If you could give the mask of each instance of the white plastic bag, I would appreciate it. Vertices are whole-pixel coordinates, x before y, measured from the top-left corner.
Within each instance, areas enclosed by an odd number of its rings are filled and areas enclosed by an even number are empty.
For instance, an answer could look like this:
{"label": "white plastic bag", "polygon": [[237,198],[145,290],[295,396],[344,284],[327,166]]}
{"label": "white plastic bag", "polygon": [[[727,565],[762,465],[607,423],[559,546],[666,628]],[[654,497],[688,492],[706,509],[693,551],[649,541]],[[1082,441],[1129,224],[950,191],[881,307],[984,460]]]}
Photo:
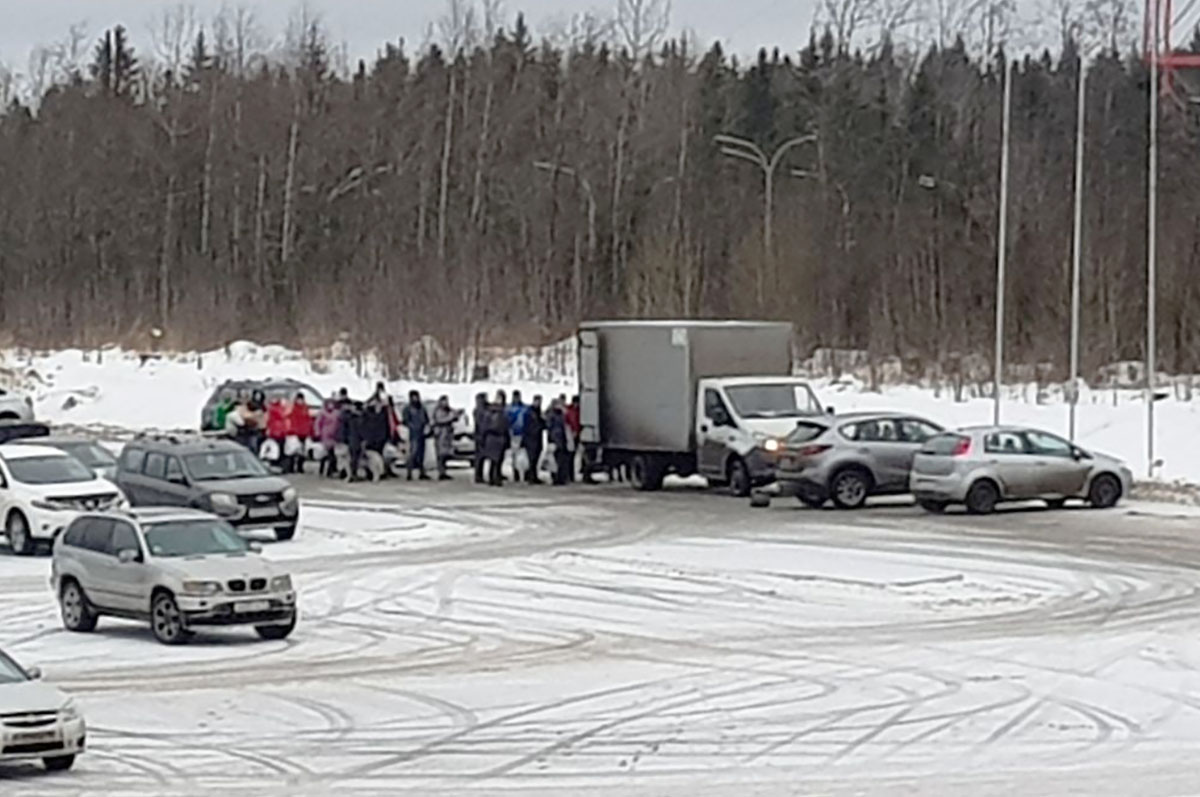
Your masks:
{"label": "white plastic bag", "polygon": [[319,442],[311,442],[309,448],[309,457],[313,460],[319,462],[325,459],[328,453],[324,445]]}
{"label": "white plastic bag", "polygon": [[304,453],[304,448],[303,444],[297,436],[293,435],[289,435],[285,440],[284,445],[284,452],[285,456],[292,457],[299,456]]}
{"label": "white plastic bag", "polygon": [[555,444],[551,443],[545,447],[539,465],[539,471],[546,473],[553,473],[554,467],[556,448]]}
{"label": "white plastic bag", "polygon": [[390,443],[385,444],[382,451],[384,461],[389,463],[399,460],[401,456],[401,452],[397,446],[389,442]]}
{"label": "white plastic bag", "polygon": [[280,454],[278,442],[272,439],[268,439],[263,442],[259,452],[260,459],[269,462],[275,462],[280,459]]}
{"label": "white plastic bag", "polygon": [[528,451],[523,447],[514,450],[513,459],[516,471],[522,474],[528,472],[530,465]]}

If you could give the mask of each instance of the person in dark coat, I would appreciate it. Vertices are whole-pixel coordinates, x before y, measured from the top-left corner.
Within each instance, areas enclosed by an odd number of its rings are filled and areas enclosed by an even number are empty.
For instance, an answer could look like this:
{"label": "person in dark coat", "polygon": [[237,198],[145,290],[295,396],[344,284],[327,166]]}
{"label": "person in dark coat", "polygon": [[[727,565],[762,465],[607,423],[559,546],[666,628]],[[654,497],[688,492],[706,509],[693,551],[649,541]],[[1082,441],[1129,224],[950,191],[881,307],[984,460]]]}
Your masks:
{"label": "person in dark coat", "polygon": [[564,409],[560,400],[554,400],[546,419],[546,424],[549,442],[554,448],[554,460],[555,464],[552,481],[554,485],[559,486],[566,485],[570,478],[570,472],[572,468],[572,453],[569,446],[570,436],[569,427]]}
{"label": "person in dark coat", "polygon": [[448,463],[454,452],[454,427],[463,412],[451,408],[448,396],[443,395],[439,399],[433,413],[432,424],[437,458],[438,480],[443,481],[451,479],[447,469]]}
{"label": "person in dark coat", "polygon": [[373,398],[366,407],[364,418],[363,441],[365,449],[382,455],[384,448],[390,440],[390,430],[386,405],[383,401]]}
{"label": "person in dark coat", "polygon": [[526,474],[526,481],[530,484],[540,484],[541,480],[538,474],[538,467],[544,448],[545,422],[542,409],[542,396],[534,396],[532,402],[526,410],[524,418],[524,424],[521,442],[527,455],[528,467]]}
{"label": "person in dark coat", "polygon": [[414,390],[409,393],[409,401],[402,411],[401,422],[408,432],[409,438],[409,447],[407,465],[407,479],[411,482],[413,470],[418,470],[420,480],[429,480],[425,467],[425,449],[426,435],[430,424],[430,420],[422,402],[419,392]]}
{"label": "person in dark coat", "polygon": [[503,391],[498,391],[495,403],[488,407],[485,419],[484,453],[489,466],[488,483],[498,488],[503,482],[502,470],[505,454],[509,447],[511,438],[508,417],[506,396]]}
{"label": "person in dark coat", "polygon": [[474,452],[473,459],[475,483],[480,484],[484,483],[484,468],[486,461],[484,453],[484,446],[488,409],[486,393],[478,393],[475,398],[475,407],[473,413]]}
{"label": "person in dark coat", "polygon": [[364,451],[364,409],[362,401],[346,404],[342,411],[339,428],[341,442],[349,448],[349,464],[348,477],[350,481],[357,481],[360,473]]}

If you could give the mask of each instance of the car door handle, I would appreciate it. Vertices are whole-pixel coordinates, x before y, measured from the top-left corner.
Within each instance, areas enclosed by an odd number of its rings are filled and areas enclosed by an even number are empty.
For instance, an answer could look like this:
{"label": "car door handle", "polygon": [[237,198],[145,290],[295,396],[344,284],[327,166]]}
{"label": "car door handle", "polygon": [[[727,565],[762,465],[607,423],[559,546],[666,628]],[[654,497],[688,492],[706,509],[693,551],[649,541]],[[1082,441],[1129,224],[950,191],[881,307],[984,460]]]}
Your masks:
{"label": "car door handle", "polygon": [[703,433],[708,433],[710,428],[706,425],[701,425],[699,430]]}

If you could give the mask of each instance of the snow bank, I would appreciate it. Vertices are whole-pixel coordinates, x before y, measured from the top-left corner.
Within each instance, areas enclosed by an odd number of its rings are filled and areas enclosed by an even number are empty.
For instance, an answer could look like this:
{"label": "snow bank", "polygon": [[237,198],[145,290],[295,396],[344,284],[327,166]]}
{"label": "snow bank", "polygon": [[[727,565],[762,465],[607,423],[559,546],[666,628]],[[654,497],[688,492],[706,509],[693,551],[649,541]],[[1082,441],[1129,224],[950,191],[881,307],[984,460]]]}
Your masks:
{"label": "snow bank", "polygon": [[[357,358],[335,351],[309,355],[282,347],[240,342],[220,350],[145,358],[136,353],[114,349],[98,351],[67,350],[47,353],[0,351],[0,386],[32,393],[39,416],[56,423],[136,429],[194,429],[203,405],[215,387],[229,378],[295,378],[328,395],[345,386],[356,396],[368,396],[383,372],[382,365],[370,358]],[[528,396],[571,394],[575,389],[574,361],[569,341],[543,349],[530,349],[514,356],[491,351],[486,382],[389,381],[387,386],[397,396],[418,388],[427,398],[447,394],[456,407],[470,407],[475,393],[519,388]],[[915,413],[950,427],[991,422],[993,405],[989,398],[970,397],[956,402],[951,390],[891,385],[870,392],[861,379],[823,377],[812,380],[821,398],[841,411],[864,409],[893,409]],[[1141,390],[1122,387],[1082,391],[1078,412],[1078,440],[1082,445],[1126,459],[1139,477],[1148,473],[1146,446],[1146,408]],[[1156,404],[1158,430],[1155,457],[1163,462],[1156,475],[1166,481],[1200,482],[1200,401],[1190,399],[1191,391],[1175,392]],[[1068,409],[1061,386],[1007,385],[1003,399],[1003,420],[1067,434]]]}

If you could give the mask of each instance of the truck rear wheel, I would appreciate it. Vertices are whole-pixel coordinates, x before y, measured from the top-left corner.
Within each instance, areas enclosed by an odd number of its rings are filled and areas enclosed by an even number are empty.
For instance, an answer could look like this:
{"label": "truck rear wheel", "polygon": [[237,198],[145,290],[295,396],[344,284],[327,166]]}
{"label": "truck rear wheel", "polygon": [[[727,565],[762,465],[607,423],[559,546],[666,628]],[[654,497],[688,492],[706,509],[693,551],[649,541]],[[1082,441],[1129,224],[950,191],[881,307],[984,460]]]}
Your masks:
{"label": "truck rear wheel", "polygon": [[664,476],[663,467],[656,457],[649,455],[635,455],[630,464],[630,480],[635,489],[642,491],[656,491],[661,489]]}

